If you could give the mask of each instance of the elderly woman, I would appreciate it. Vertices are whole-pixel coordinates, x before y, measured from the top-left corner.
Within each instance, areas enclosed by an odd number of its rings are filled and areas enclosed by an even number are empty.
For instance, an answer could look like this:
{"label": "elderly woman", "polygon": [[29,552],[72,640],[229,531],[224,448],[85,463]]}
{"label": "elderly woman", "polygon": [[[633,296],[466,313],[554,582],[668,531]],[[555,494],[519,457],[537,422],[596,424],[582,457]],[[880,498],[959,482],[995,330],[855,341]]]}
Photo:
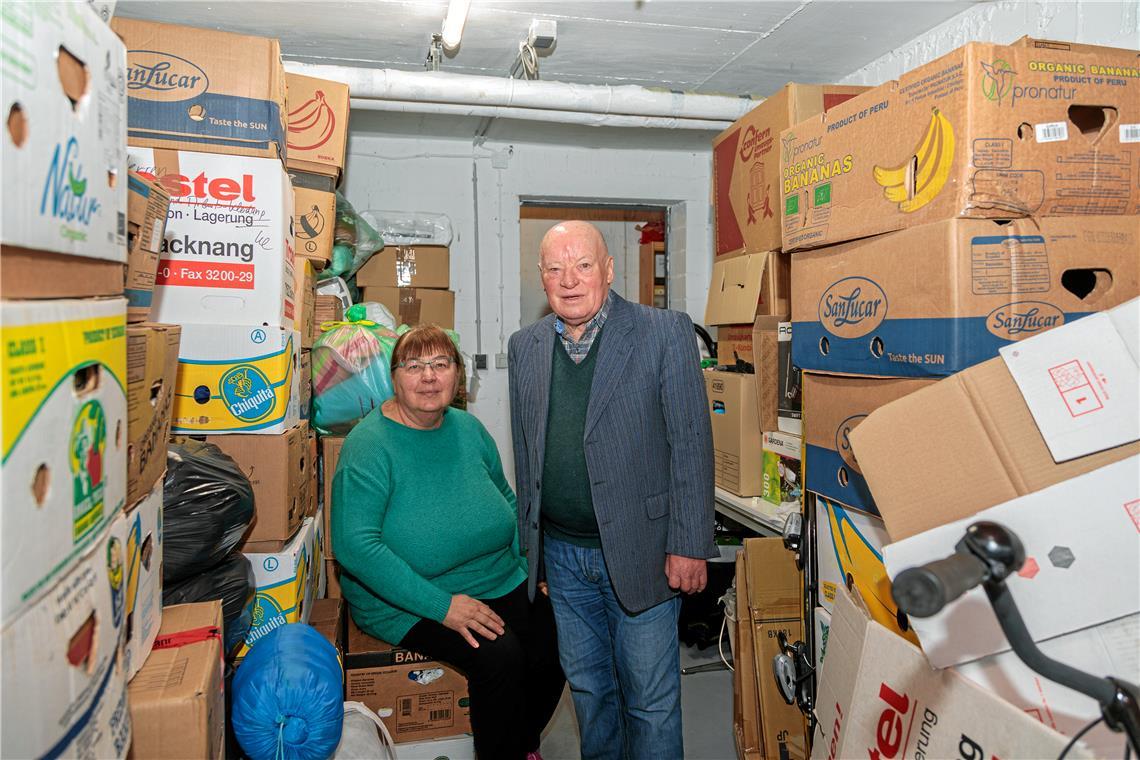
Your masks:
{"label": "elderly woman", "polygon": [[333,482],[332,536],[335,554],[342,567],[342,590],[356,624],[368,634],[454,665],[468,676],[471,718],[476,754],[483,760],[538,758],[539,737],[559,701],[564,682],[558,659],[553,615],[548,599],[539,594],[532,605],[526,591],[527,572],[519,551],[516,498],[505,478],[496,444],[475,416],[450,407],[459,383],[459,353],[445,332],[436,326],[419,326],[402,335],[394,347],[391,363],[394,397],[369,414],[346,438]]}

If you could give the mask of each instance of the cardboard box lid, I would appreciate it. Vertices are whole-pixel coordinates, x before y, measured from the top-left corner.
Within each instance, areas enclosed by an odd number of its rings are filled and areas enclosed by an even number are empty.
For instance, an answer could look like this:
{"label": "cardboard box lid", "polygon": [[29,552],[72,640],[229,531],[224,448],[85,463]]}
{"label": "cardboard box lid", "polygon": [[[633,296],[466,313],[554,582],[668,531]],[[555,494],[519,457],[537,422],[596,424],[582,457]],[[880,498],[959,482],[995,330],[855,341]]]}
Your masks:
{"label": "cardboard box lid", "polygon": [[[145,709],[147,705],[193,700],[206,691],[220,669],[222,642],[220,635],[223,624],[221,600],[214,600],[209,602],[164,606],[158,637],[150,654],[142,668],[128,686],[132,710]],[[210,637],[208,629],[217,629],[219,637]],[[189,640],[180,645],[179,640]]]}
{"label": "cardboard box lid", "polygon": [[765,618],[776,616],[783,617],[794,616],[799,618],[802,603],[800,571],[796,567],[794,555],[784,547],[781,538],[750,538],[745,540],[744,548],[748,579],[748,593],[749,605],[756,622],[764,622]]}
{"label": "cardboard box lid", "polygon": [[[1021,539],[1029,559],[1024,569],[1006,582],[1035,641],[1042,641],[1140,611],[1140,539],[1140,455],[1110,465],[884,547],[884,563],[892,579],[907,568],[950,555],[970,524],[978,520],[992,521],[1007,527]],[[910,620],[933,666],[946,667],[1004,651],[1009,647],[982,588],[975,588],[934,616]]]}
{"label": "cardboard box lid", "polygon": [[761,291],[770,257],[770,253],[758,253],[714,261],[704,322],[709,325],[719,325],[752,323],[757,314],[761,296]]}

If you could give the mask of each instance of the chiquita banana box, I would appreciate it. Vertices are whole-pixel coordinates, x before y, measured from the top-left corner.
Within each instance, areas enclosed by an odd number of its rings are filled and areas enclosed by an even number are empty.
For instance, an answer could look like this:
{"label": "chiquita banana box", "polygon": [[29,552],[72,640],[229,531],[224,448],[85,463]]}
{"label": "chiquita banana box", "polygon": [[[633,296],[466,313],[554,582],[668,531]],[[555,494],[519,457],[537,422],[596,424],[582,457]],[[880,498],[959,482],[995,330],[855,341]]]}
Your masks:
{"label": "chiquita banana box", "polygon": [[1135,51],[1024,39],[1010,46],[973,42],[785,130],[781,136],[781,175],[784,251],[816,247],[950,218],[1002,218],[1140,213],[1140,69]]}
{"label": "chiquita banana box", "polygon": [[0,467],[0,543],[2,547],[2,586],[0,620],[5,624],[44,595],[103,535],[124,504],[127,490],[126,347],[126,300],[122,298],[0,302],[0,367],[3,458]]}
{"label": "chiquita banana box", "polygon": [[[131,726],[127,700],[127,673],[120,659],[120,644],[126,617],[126,589],[128,582],[127,520],[120,514],[65,574],[60,575],[44,596],[13,620],[5,621],[0,637],[0,756],[7,758],[87,758],[112,759],[125,757],[131,742]],[[27,543],[37,543],[34,528],[17,531]],[[13,503],[5,495],[4,512],[8,513]]]}
{"label": "chiquita banana box", "polygon": [[168,218],[156,271],[151,320],[174,324],[235,324],[293,326],[295,313],[293,212],[294,198],[289,179],[279,160],[132,147],[128,149],[128,168],[157,183],[171,195]]}
{"label": "chiquita banana box", "polygon": [[323,562],[317,532],[317,519],[307,518],[292,540],[278,553],[245,553],[254,571],[256,586],[255,598],[250,602],[251,626],[245,642],[239,652],[238,657],[243,657],[260,639],[282,625],[298,622],[308,622],[309,608],[319,585],[319,567]]}
{"label": "chiquita banana box", "polygon": [[852,585],[857,588],[874,620],[918,645],[918,640],[905,614],[899,611],[891,594],[891,585],[882,558],[882,547],[891,541],[881,520],[817,495],[811,494],[815,501],[815,532],[819,605],[829,612],[833,611],[838,587]]}
{"label": "chiquita banana box", "polygon": [[125,536],[123,540],[125,627],[122,643],[124,667],[128,682],[141,669],[159,632],[163,604],[161,579],[163,551],[162,530],[163,502],[163,483],[161,478],[149,494],[118,519],[125,522]]}
{"label": "chiquita banana box", "polygon": [[277,327],[230,325],[187,325],[182,330],[171,432],[187,434],[223,433],[282,433],[299,422],[298,370],[299,358],[299,335],[293,331]]}

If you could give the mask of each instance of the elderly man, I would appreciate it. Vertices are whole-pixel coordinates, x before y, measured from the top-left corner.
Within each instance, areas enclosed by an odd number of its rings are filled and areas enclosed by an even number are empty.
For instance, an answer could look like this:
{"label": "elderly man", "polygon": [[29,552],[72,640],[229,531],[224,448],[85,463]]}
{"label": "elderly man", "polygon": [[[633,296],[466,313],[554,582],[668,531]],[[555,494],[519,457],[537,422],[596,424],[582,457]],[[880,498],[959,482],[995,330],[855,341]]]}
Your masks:
{"label": "elderly man", "polygon": [[692,321],[684,314],[630,303],[610,290],[615,266],[598,229],[585,222],[563,222],[549,230],[540,247],[541,280],[553,314],[515,333],[509,341],[510,398],[521,542],[528,559],[531,596],[543,575],[554,607],[561,662],[571,688],[579,725],[583,758],[682,758],[682,751],[677,592],[694,593],[705,588],[707,558],[715,555],[711,432]]}

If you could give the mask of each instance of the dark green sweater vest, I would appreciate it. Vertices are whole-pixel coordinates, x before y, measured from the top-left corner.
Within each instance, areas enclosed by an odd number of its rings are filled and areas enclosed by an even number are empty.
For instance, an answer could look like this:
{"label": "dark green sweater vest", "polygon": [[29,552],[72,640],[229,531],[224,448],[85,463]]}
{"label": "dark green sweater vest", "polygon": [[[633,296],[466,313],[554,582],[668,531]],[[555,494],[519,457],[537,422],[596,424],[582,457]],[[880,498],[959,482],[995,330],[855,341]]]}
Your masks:
{"label": "dark green sweater vest", "polygon": [[556,539],[584,547],[600,548],[601,544],[591,494],[589,477],[584,452],[584,429],[593,376],[603,331],[599,331],[586,358],[578,365],[569,357],[560,339],[556,337],[554,344],[542,484],[541,512],[546,534]]}

